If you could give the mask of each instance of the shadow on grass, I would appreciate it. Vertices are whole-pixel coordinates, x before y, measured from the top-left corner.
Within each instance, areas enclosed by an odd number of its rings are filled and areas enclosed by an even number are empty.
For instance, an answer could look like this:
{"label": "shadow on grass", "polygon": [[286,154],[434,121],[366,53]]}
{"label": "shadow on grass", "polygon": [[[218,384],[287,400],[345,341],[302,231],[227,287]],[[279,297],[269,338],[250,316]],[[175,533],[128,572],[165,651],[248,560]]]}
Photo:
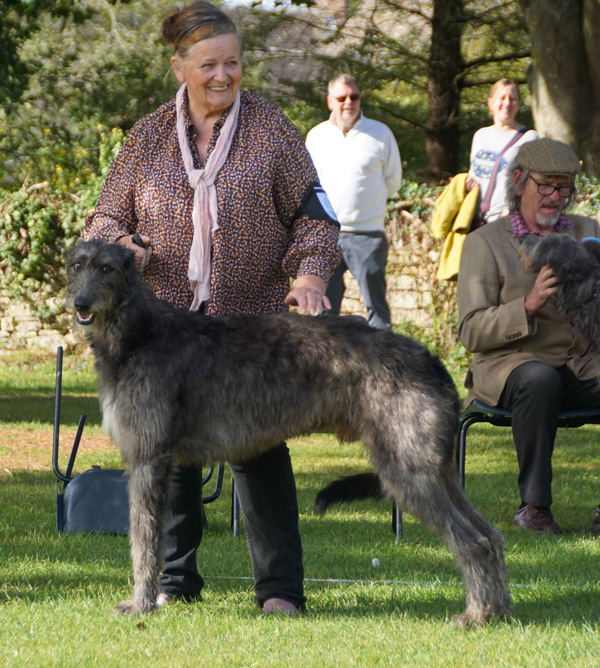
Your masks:
{"label": "shadow on grass", "polygon": [[[326,615],[330,617],[383,617],[400,614],[412,618],[443,621],[464,612],[465,604],[465,595],[463,590],[457,587],[455,592],[437,593],[419,591],[399,592],[394,596],[382,601],[378,594],[359,593],[353,596],[353,600],[346,604],[342,603],[311,605],[309,610],[316,615]],[[563,594],[553,594],[551,598],[545,599],[541,597],[534,601],[515,600],[511,616],[502,621],[506,624],[515,626],[528,625],[538,625],[544,627],[549,624],[567,624],[572,626],[589,628],[590,624],[596,625],[600,611],[600,592],[574,592],[570,591]],[[498,622],[494,619],[492,625]]]}
{"label": "shadow on grass", "polygon": [[586,627],[592,625],[597,626],[600,613],[600,589],[580,591],[566,588],[561,592],[543,590],[538,592],[533,584],[529,591],[524,592],[513,588],[511,592],[513,597],[514,607],[511,618],[514,623],[524,623],[544,626],[550,623],[558,623]]}
{"label": "shadow on grass", "polygon": [[22,601],[37,602],[62,600],[77,597],[88,597],[98,598],[100,592],[110,596],[120,597],[129,596],[129,592],[131,578],[129,572],[119,565],[110,571],[104,567],[102,574],[97,571],[92,574],[75,573],[68,575],[58,569],[53,573],[50,565],[48,574],[14,575],[8,578],[0,589],[0,605],[17,600]]}
{"label": "shadow on grass", "polygon": [[[52,425],[54,421],[54,394],[42,396],[25,392],[9,396],[0,396],[0,422],[7,424],[14,422],[31,422]],[[63,394],[61,405],[61,424],[67,426],[76,426],[82,413],[87,415],[86,423],[92,425],[101,425],[101,418],[98,399],[96,395],[86,396],[71,396]]]}
{"label": "shadow on grass", "polygon": [[[404,537],[399,546],[394,545],[389,501],[375,502],[368,501],[341,506],[323,518],[304,513],[301,520],[311,614],[343,617],[405,615],[418,618],[441,620],[464,611],[465,595],[455,561],[439,539],[408,517]],[[54,477],[51,473],[17,472],[0,482],[1,529],[0,560],[4,583],[0,588],[0,603],[16,599],[35,601],[63,599],[66,595],[93,597],[100,591],[122,597],[131,580],[128,540],[121,536],[73,534],[59,535],[55,529]],[[589,625],[600,615],[600,592],[592,575],[597,571],[598,552],[593,541],[581,541],[577,534],[560,538],[527,534],[511,528],[506,533],[512,594],[515,602],[514,623],[562,623]],[[226,594],[247,591],[250,583],[245,577],[250,573],[244,532],[238,542],[233,539],[229,526],[230,497],[227,485],[220,500],[208,506],[209,527],[200,551],[200,566],[210,589]],[[328,474],[300,472],[297,476],[301,506],[309,505]],[[507,483],[507,474],[484,476],[489,489],[500,489]],[[319,577],[362,580],[367,582],[331,584],[316,582]],[[508,516],[513,501],[500,496],[499,512]],[[376,573],[369,566],[375,549],[383,565]],[[485,482],[473,480],[473,490]],[[384,586],[383,580],[395,581]]]}
{"label": "shadow on grass", "polygon": [[[358,588],[354,585],[344,584],[336,586],[337,591],[321,591],[318,585],[309,582],[306,586],[308,616],[346,619],[349,618],[372,618],[407,617],[421,620],[445,622],[465,610],[465,592],[461,585],[399,584],[391,585],[385,591],[380,582]],[[118,564],[109,571],[105,568],[92,574],[75,573],[69,576],[59,572],[46,575],[12,576],[0,589],[0,609],[5,604],[17,601],[33,602],[58,601],[88,598],[97,602],[100,598],[112,599],[115,603],[130,596],[132,583],[130,568]],[[524,594],[511,590],[514,606],[511,616],[501,623],[520,628],[524,625],[545,627],[550,624],[560,624],[589,629],[590,625],[596,626],[600,610],[600,591],[529,592]],[[246,580],[227,583],[205,576],[207,592],[214,592],[220,597],[239,599],[247,595],[252,600],[251,582]],[[184,606],[186,610],[202,613],[203,608],[211,609],[210,599]],[[254,609],[249,609],[247,617],[255,617]],[[492,625],[498,624],[498,620],[493,620]]]}

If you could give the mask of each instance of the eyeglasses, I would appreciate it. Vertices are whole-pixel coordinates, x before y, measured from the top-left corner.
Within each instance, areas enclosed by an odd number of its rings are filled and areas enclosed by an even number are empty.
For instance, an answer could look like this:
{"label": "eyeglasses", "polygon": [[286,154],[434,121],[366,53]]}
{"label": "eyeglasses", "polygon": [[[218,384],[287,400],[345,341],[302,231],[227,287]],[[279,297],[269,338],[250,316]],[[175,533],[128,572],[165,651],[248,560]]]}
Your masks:
{"label": "eyeglasses", "polygon": [[560,185],[556,186],[548,183],[540,183],[531,176],[528,177],[537,185],[538,193],[544,196],[549,196],[553,195],[555,191],[558,191],[559,196],[563,198],[567,198],[571,196],[575,193],[576,189],[575,185]]}
{"label": "eyeglasses", "polygon": [[334,96],[334,97],[339,103],[343,103],[347,100],[345,99],[349,99],[352,101],[356,101],[361,98],[360,97],[360,93],[353,93],[353,94],[341,96]]}

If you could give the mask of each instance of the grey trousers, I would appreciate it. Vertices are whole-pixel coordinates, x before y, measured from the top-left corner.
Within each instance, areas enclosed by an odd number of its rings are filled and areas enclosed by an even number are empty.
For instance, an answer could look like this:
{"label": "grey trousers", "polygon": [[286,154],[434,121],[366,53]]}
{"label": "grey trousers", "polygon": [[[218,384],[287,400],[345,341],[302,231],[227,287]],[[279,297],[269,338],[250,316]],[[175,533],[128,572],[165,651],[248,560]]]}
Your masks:
{"label": "grey trousers", "polygon": [[343,279],[344,273],[349,270],[359,285],[360,291],[367,310],[367,319],[370,325],[378,329],[388,329],[391,325],[390,312],[386,300],[385,270],[388,250],[388,242],[383,232],[376,232],[359,234],[346,232],[340,232],[339,244],[343,253],[343,259],[334,272],[329,281],[326,294],[332,304],[332,314],[339,315],[341,304],[345,290]]}

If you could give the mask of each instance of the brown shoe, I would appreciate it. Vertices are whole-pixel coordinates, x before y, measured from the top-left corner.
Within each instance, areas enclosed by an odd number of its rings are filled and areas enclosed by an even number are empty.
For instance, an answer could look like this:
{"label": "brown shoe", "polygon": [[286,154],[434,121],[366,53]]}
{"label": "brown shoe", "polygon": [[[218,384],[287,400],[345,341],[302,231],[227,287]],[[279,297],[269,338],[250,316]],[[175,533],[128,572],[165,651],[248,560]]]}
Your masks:
{"label": "brown shoe", "polygon": [[287,615],[298,615],[300,612],[299,608],[292,603],[283,599],[274,597],[268,599],[263,603],[262,608],[263,613],[267,614],[280,613]]}
{"label": "brown shoe", "polygon": [[563,534],[562,530],[554,520],[551,511],[539,509],[527,503],[523,508],[519,509],[514,517],[513,522],[514,526],[529,530],[540,532],[548,532],[554,534]]}
{"label": "brown shoe", "polygon": [[595,535],[600,535],[600,505],[598,505],[595,510],[595,513],[593,521],[588,530]]}

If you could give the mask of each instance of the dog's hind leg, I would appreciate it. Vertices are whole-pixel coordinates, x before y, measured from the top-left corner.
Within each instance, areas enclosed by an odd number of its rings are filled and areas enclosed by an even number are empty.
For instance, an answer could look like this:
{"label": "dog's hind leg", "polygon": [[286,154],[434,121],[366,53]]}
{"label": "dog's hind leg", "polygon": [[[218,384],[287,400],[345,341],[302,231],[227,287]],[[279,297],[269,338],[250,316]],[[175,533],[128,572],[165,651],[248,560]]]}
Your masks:
{"label": "dog's hind leg", "polygon": [[147,462],[132,463],[129,469],[130,537],[134,582],[134,589],[132,599],[120,603],[117,607],[118,612],[136,615],[146,613],[156,608],[161,562],[160,531],[165,508],[172,463],[171,455],[164,455]]}
{"label": "dog's hind leg", "polygon": [[[467,591],[467,607],[465,612],[455,618],[455,624],[462,626],[479,626],[493,617],[503,617],[509,614],[511,605],[508,590],[508,582],[503,553],[503,539],[473,508],[469,513],[460,510],[453,502],[450,496],[455,496],[456,489],[450,495],[447,488],[447,477],[452,478],[453,472],[414,470],[402,470],[401,464],[379,472],[385,488],[401,507],[442,536],[456,559],[461,570]],[[463,495],[461,506],[469,500]],[[450,461],[443,466],[453,466]]]}
{"label": "dog's hind leg", "polygon": [[[460,485],[456,470],[449,467],[444,474],[445,485],[452,504],[471,530],[485,537],[486,541],[477,543],[482,548],[464,548],[464,533],[452,537],[456,546],[455,554],[463,573],[468,592],[467,609],[464,614],[456,616],[454,620],[458,626],[478,625],[493,617],[503,618],[509,615],[512,607],[508,586],[508,576],[504,559],[504,551],[505,543],[502,534],[488,523],[485,519],[473,506]],[[454,525],[450,530],[450,534],[457,534],[458,526]]]}
{"label": "dog's hind leg", "polygon": [[493,545],[498,549],[499,553],[503,553],[505,545],[504,538],[501,533],[490,524],[474,507],[461,486],[458,478],[458,474],[454,467],[449,467],[445,473],[445,478],[446,488],[452,502],[459,512],[466,516],[476,529],[478,531],[488,538]]}

